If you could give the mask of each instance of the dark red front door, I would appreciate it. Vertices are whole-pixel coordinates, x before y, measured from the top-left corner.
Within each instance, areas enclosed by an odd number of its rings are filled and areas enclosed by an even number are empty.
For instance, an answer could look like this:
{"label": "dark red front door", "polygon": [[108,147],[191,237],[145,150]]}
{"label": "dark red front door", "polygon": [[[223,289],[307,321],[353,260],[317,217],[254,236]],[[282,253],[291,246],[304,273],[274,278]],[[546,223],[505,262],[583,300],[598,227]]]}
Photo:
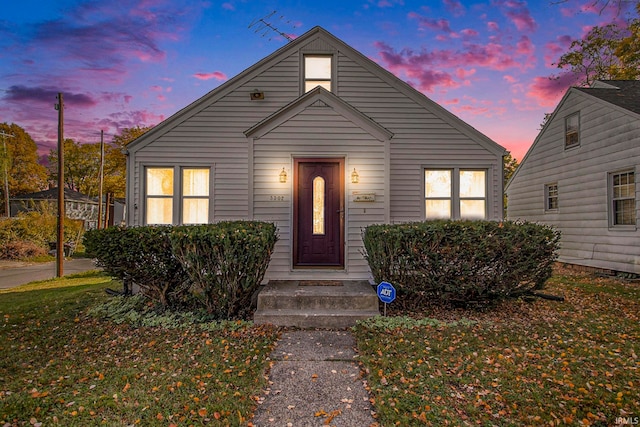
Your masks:
{"label": "dark red front door", "polygon": [[294,165],[295,170],[294,195],[294,267],[334,267],[339,268],[344,266],[344,222],[343,159],[296,159]]}

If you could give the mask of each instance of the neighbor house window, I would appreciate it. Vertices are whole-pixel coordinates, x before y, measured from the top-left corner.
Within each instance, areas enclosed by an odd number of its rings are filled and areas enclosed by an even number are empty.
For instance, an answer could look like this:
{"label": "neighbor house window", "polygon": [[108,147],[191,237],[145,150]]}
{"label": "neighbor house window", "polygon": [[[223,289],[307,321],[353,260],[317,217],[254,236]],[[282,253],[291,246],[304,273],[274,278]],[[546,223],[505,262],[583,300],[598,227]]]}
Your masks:
{"label": "neighbor house window", "polygon": [[331,92],[332,80],[332,55],[304,55],[304,89],[305,93],[320,85]]}
{"label": "neighbor house window", "polygon": [[171,224],[181,223],[187,224],[209,223],[210,188],[210,168],[205,168],[148,167],[146,171],[145,198],[145,223],[150,225]]}
{"label": "neighbor house window", "polygon": [[545,211],[554,211],[558,209],[558,185],[559,184],[555,183],[545,185]]}
{"label": "neighbor house window", "polygon": [[636,202],[635,175],[634,171],[625,171],[613,173],[609,175],[609,181],[611,201],[610,202],[610,221],[612,226],[636,226]]}
{"label": "neighbor house window", "polygon": [[579,135],[580,119],[579,113],[575,113],[570,115],[565,118],[565,148],[568,148],[580,145]]}
{"label": "neighbor house window", "polygon": [[430,219],[485,219],[487,208],[487,170],[468,170],[456,168],[452,169],[425,169],[425,218]]}

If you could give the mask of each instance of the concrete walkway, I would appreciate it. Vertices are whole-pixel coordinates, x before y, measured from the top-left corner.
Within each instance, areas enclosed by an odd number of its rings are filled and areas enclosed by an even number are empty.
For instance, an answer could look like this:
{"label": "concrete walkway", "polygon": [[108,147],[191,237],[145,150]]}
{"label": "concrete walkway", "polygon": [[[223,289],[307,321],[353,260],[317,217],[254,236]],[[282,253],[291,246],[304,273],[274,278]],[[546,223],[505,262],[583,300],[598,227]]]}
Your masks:
{"label": "concrete walkway", "polygon": [[[51,279],[56,277],[56,262],[36,263],[27,263],[2,261],[0,264],[0,289],[6,289],[18,286],[35,281]],[[64,276],[83,272],[98,269],[92,259],[84,258],[74,258],[63,261],[63,270]]]}
{"label": "concrete walkway", "polygon": [[265,392],[265,398],[261,399],[252,422],[256,427],[277,426],[305,427],[309,426],[364,427],[378,425],[372,415],[373,410],[358,366],[355,361],[355,341],[351,333],[345,330],[338,331],[322,330],[293,330],[284,332],[271,355],[272,360],[268,388]]}

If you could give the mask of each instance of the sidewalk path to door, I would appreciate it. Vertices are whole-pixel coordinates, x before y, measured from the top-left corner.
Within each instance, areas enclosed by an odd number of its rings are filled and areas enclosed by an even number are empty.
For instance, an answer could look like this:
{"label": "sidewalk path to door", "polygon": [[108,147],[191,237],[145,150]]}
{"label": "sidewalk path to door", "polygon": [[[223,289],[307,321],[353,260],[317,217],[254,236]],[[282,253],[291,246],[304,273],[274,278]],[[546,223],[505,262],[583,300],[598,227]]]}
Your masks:
{"label": "sidewalk path to door", "polygon": [[[35,281],[51,279],[56,276],[56,262],[36,263],[27,263],[4,261],[0,261],[0,289],[7,289]],[[88,258],[74,258],[63,261],[63,272],[65,276],[69,275],[97,269],[93,260]]]}
{"label": "sidewalk path to door", "polygon": [[351,333],[345,330],[290,330],[284,332],[270,356],[272,361],[269,378],[269,385],[264,398],[260,400],[252,423],[257,427],[276,426],[305,427],[309,426],[364,427],[378,425],[372,415],[373,411],[360,369],[355,361],[355,341]]}

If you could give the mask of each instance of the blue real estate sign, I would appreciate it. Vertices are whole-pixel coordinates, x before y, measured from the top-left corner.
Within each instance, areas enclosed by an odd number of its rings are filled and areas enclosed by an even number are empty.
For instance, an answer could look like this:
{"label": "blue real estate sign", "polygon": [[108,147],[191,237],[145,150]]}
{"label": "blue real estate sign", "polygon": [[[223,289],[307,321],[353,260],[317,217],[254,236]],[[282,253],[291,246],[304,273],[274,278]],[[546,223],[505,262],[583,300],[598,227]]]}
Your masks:
{"label": "blue real estate sign", "polygon": [[390,303],[394,301],[396,297],[396,290],[392,284],[383,281],[378,285],[377,290],[377,294],[380,300],[384,303]]}

